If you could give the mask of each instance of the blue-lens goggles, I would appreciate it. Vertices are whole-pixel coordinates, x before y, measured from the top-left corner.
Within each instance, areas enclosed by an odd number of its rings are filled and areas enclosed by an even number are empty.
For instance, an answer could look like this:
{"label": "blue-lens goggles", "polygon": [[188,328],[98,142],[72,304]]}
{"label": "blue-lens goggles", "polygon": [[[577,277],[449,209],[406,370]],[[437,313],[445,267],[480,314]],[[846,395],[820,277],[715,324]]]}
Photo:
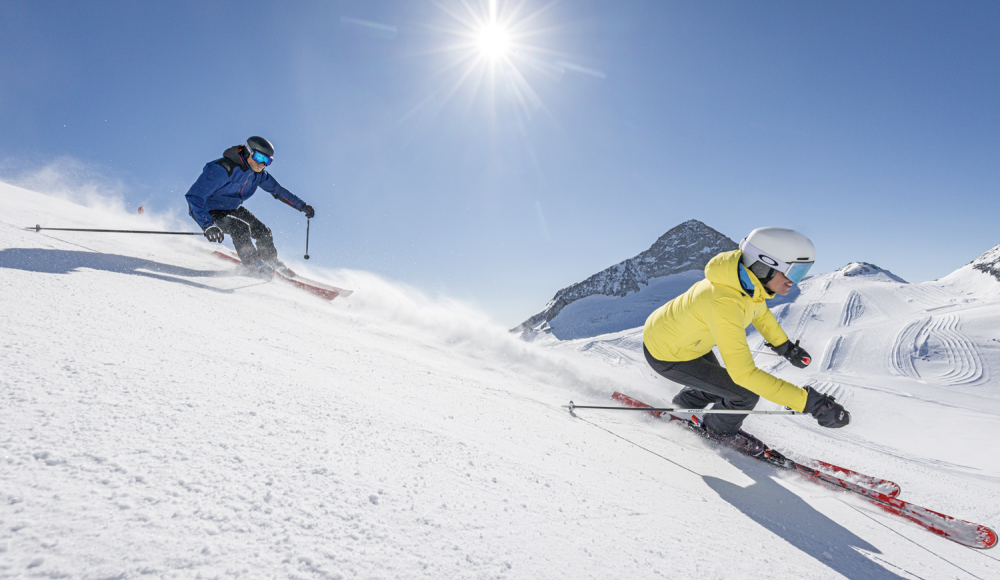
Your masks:
{"label": "blue-lens goggles", "polygon": [[805,262],[803,263],[794,263],[790,264],[788,270],[784,274],[789,280],[796,284],[800,283],[810,269],[814,262]]}
{"label": "blue-lens goggles", "polygon": [[262,164],[268,166],[272,163],[273,159],[270,157],[260,152],[251,149],[251,158],[257,163]]}

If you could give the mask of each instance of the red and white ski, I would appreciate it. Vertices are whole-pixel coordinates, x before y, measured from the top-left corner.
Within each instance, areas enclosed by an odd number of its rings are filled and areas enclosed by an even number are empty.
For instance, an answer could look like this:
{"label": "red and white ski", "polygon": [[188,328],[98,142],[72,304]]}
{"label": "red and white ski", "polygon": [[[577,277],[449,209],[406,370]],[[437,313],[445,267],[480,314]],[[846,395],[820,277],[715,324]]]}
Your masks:
{"label": "red and white ski", "polygon": [[[340,288],[305,278],[299,276],[290,270],[283,272],[274,269],[273,276],[297,287],[327,300],[332,300],[339,296],[347,297],[353,293],[353,291]],[[214,250],[213,255],[219,258],[233,263],[242,264],[238,257],[224,250]]]}
{"label": "red and white ski", "polygon": [[[777,467],[793,471],[809,480],[832,489],[855,493],[885,512],[900,517],[916,524],[933,533],[965,546],[978,549],[993,548],[998,542],[997,534],[988,527],[951,517],[896,498],[901,488],[891,481],[863,474],[821,461],[807,458],[798,463],[771,449],[767,449],[759,459]],[[634,408],[652,408],[651,406],[616,391],[611,397],[622,404]],[[680,421],[688,426],[697,423],[662,411],[648,411],[655,417],[669,421]]]}
{"label": "red and white ski", "polygon": [[[798,456],[798,463],[818,471],[824,472],[844,480],[879,492],[891,497],[897,497],[901,490],[897,484],[889,480],[864,474],[826,462],[819,460]],[[653,408],[648,405],[616,391],[611,397],[626,406],[637,408]],[[674,421],[689,422],[689,420],[666,412],[649,412],[658,418]]]}

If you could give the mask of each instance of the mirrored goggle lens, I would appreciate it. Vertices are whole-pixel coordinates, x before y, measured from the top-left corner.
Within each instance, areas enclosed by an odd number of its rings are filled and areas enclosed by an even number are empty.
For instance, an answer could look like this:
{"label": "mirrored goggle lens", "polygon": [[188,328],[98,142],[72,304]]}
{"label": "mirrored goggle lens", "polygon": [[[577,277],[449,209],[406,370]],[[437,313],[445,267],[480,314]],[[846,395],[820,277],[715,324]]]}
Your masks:
{"label": "mirrored goggle lens", "polygon": [[262,153],[253,150],[252,159],[257,163],[268,166],[272,163],[272,158]]}
{"label": "mirrored goggle lens", "polygon": [[790,280],[797,285],[805,276],[813,264],[813,262],[808,262],[806,263],[792,263],[785,275]]}

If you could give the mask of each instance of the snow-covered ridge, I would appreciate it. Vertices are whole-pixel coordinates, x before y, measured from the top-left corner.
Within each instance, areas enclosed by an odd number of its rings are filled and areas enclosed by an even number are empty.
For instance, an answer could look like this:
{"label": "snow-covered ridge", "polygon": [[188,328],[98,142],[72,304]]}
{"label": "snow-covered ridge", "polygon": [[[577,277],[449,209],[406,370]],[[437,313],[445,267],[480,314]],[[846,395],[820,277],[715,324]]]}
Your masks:
{"label": "snow-covered ridge", "polygon": [[1000,246],[999,244],[981,255],[970,263],[973,269],[987,274],[1000,281]]}
{"label": "snow-covered ridge", "polygon": [[853,277],[864,276],[869,278],[902,283],[906,283],[906,281],[887,270],[866,262],[853,262],[841,268],[835,273],[847,277]]}
{"label": "snow-covered ridge", "polygon": [[560,290],[541,311],[511,331],[523,334],[527,331],[543,328],[567,306],[578,300],[591,296],[605,296],[622,297],[648,286],[651,280],[693,270],[702,270],[710,259],[719,253],[736,249],[738,244],[702,222],[691,219],[669,230],[648,249],[636,256],[608,268],[582,281]]}

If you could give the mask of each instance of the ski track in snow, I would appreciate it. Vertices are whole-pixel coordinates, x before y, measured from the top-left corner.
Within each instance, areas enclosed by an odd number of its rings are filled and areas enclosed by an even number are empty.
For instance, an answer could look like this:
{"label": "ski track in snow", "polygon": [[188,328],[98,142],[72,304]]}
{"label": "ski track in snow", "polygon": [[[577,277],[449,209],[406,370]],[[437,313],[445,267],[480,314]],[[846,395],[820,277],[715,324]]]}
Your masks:
{"label": "ski track in snow", "polygon": [[804,336],[807,328],[814,320],[819,319],[819,313],[825,305],[824,301],[831,285],[832,278],[828,278],[824,279],[819,289],[817,298],[808,305],[804,310],[797,323],[795,328],[788,336],[800,337]]}
{"label": "ski track in snow", "polygon": [[[812,322],[822,320],[821,313],[825,305],[824,300],[830,287],[831,279],[827,278],[820,281],[818,280],[809,285],[810,291],[816,282],[821,282],[818,292],[818,297],[804,308],[795,325],[794,329],[789,333],[789,327],[784,324],[793,309],[791,304],[784,304],[780,306],[780,318],[776,313],[776,318],[782,326],[791,341],[801,340]],[[774,361],[768,362],[758,361],[758,365],[764,370],[770,373],[780,372],[783,368],[792,367],[784,358],[774,357]],[[762,337],[753,350],[767,350],[766,343]]]}
{"label": "ski track in snow", "polygon": [[841,363],[849,357],[850,346],[851,338],[838,335],[830,338],[825,346],[822,357],[820,368],[827,372],[834,371],[839,367]]}
{"label": "ski track in snow", "polygon": [[[962,319],[957,315],[951,315],[926,317],[906,325],[898,334],[892,346],[889,362],[891,372],[922,381],[928,381],[949,386],[972,385],[988,377],[978,347],[958,330]],[[920,361],[936,361],[934,365],[920,364]]]}
{"label": "ski track in snow", "polygon": [[904,291],[903,294],[906,298],[908,302],[913,301],[926,306],[931,307],[939,306],[942,303],[954,298],[954,296],[942,289],[934,285],[916,284],[910,284],[903,287]]}
{"label": "ski track in snow", "polygon": [[844,304],[840,320],[840,326],[849,327],[854,320],[861,317],[865,311],[865,306],[860,294],[856,291],[851,291],[847,299]]}

